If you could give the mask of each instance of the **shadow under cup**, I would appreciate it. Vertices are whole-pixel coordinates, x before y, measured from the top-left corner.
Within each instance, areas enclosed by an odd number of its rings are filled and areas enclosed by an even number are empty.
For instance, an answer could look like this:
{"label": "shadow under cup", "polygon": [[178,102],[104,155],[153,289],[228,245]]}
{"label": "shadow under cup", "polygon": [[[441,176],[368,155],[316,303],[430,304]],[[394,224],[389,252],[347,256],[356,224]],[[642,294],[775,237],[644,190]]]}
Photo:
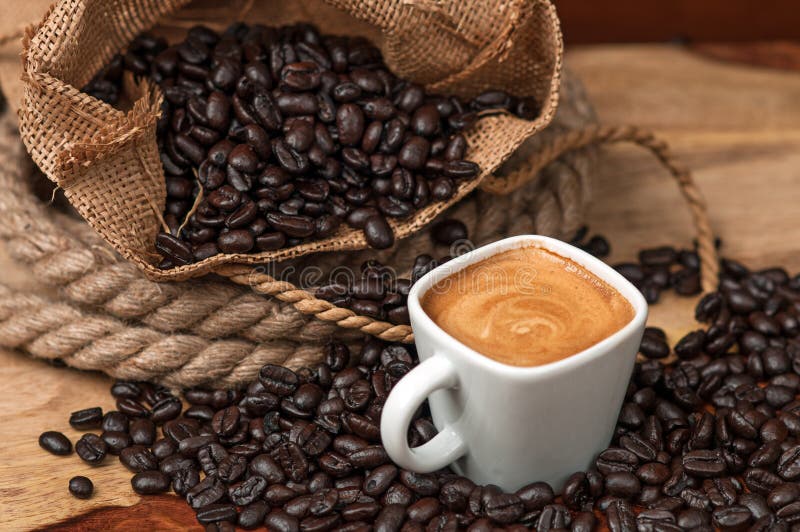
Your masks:
{"label": "shadow under cup", "polygon": [[[606,448],[610,441],[636,357],[647,317],[647,304],[637,289],[608,265],[581,250],[563,242],[543,236],[530,235],[510,238],[488,245],[456,258],[430,272],[414,285],[409,295],[409,311],[420,363],[394,387],[384,407],[381,422],[383,443],[390,457],[402,467],[418,472],[431,472],[449,466],[478,484],[493,484],[512,491],[534,481],[546,481],[559,491],[569,474],[588,469],[599,452]],[[420,298],[438,282],[466,267],[508,250],[529,246],[540,247],[578,264],[619,292],[633,308],[633,318],[621,329],[578,353],[544,365],[523,367],[503,364],[473,350],[443,331],[422,309]],[[407,430],[414,414],[427,397],[438,435],[424,445],[412,449],[407,446]]]}

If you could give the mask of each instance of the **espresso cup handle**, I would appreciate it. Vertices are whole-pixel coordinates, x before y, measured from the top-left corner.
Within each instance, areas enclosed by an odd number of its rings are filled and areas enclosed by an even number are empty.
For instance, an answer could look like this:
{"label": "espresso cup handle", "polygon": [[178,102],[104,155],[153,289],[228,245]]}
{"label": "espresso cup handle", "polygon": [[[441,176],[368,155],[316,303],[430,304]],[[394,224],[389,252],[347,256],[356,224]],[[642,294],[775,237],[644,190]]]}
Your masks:
{"label": "espresso cup handle", "polygon": [[407,434],[413,415],[430,394],[437,390],[452,388],[458,385],[458,377],[452,362],[441,356],[432,356],[421,363],[401,379],[393,388],[383,408],[380,430],[384,447],[392,460],[402,467],[418,473],[429,473],[440,469],[455,461],[466,453],[466,446],[456,427],[451,424],[444,427],[433,439],[418,447],[410,448],[407,439]]}

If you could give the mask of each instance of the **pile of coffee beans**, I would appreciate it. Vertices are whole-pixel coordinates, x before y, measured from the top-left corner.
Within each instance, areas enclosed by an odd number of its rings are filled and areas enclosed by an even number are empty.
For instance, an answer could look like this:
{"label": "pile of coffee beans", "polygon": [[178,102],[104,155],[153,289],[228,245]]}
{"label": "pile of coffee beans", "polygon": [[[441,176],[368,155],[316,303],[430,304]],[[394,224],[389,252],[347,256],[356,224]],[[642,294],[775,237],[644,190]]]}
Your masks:
{"label": "pile of coffee beans", "polygon": [[[409,324],[407,297],[412,284],[428,272],[449,260],[451,256],[445,256],[437,260],[425,253],[415,258],[410,274],[410,279],[399,278],[394,270],[386,267],[373,260],[365,262],[361,267],[359,279],[353,280],[350,275],[334,275],[330,282],[315,289],[316,297],[326,300],[340,307],[348,308],[361,315],[369,316],[381,320],[387,320],[394,324]],[[431,237],[437,245],[451,246],[460,242],[468,242],[467,228],[461,221],[454,219],[445,219],[435,223],[431,230]]]}
{"label": "pile of coffee beans", "polygon": [[464,159],[467,143],[461,132],[475,121],[478,110],[503,109],[532,120],[538,112],[535,102],[515,98],[501,91],[488,91],[467,102],[458,98],[427,94],[423,87],[396,77],[385,67],[379,50],[363,38],[326,36],[307,24],[273,28],[236,23],[220,34],[202,26],[191,28],[182,42],[172,45],[146,34],[135,39],[124,56],[118,57],[84,90],[109,102],[118,100],[123,71],[153,78],[165,96],[157,137],[166,178],[167,201],[164,220],[170,231],[158,234],[155,247],[163,256],[162,269],[187,264],[219,254],[271,251],[334,235],[342,223],[363,231],[367,243],[376,249],[389,248],[395,240],[388,218],[404,219],[430,203],[451,198],[460,182],[476,177],[479,166]]}
{"label": "pile of coffee beans", "polygon": [[[670,245],[641,250],[638,255],[638,262],[626,262],[613,265],[616,270],[639,289],[648,303],[653,304],[658,302],[663,291],[671,289],[677,294],[683,296],[698,295],[701,291],[700,260],[695,249],[676,249]],[[587,239],[588,227],[584,226],[577,233],[570,243],[599,258],[606,258],[610,253],[610,246],[607,240],[599,234]],[[717,246],[722,243],[718,239]]]}
{"label": "pile of coffee beans", "polygon": [[[791,276],[779,267],[752,272],[735,261],[723,260],[719,290],[700,299],[695,317],[706,326],[684,336],[671,349],[663,330],[648,327],[640,349],[646,358],[636,364],[610,447],[599,454],[592,469],[571,475],[563,487],[535,481],[512,494],[493,486],[479,486],[447,470],[418,475],[392,464],[380,442],[379,425],[382,406],[393,386],[418,362],[414,347],[369,339],[356,354],[340,343],[328,345],[324,364],[295,371],[272,365],[263,366],[257,378],[244,390],[188,390],[181,399],[162,387],[136,382],[116,382],[111,389],[118,409],[107,413],[95,407],[71,414],[70,425],[88,431],[74,446],[79,457],[92,466],[102,463],[108,454],[115,455],[133,472],[132,488],[141,495],[174,491],[196,510],[198,521],[211,530],[265,527],[271,530],[540,530],[589,531],[605,526],[614,531],[655,530],[718,530],[789,531],[800,525],[800,284],[800,275]],[[437,433],[428,412],[420,410],[407,436],[414,447],[428,441]],[[55,454],[71,454],[72,443],[59,432],[44,432],[39,445]],[[370,261],[362,270],[365,285],[382,276],[382,266]],[[89,496],[93,487],[78,477],[69,483],[75,496]],[[608,254],[608,243],[599,236],[583,247],[601,255]],[[409,280],[397,284],[393,305],[404,306]],[[428,257],[419,259],[413,273],[416,279],[436,263]],[[356,285],[348,293],[363,295],[375,288]],[[400,278],[384,283],[393,287]]]}

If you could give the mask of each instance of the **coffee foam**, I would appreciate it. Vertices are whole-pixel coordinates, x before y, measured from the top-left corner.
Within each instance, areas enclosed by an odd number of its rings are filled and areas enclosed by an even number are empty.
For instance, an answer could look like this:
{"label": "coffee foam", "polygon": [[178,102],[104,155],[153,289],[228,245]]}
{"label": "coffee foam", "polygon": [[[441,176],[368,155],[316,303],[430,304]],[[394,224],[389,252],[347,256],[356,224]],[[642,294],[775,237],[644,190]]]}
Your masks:
{"label": "coffee foam", "polygon": [[421,297],[422,308],[444,331],[476,351],[497,361],[516,366],[535,366],[556,361],[578,353],[618,331],[633,319],[634,313],[632,306],[618,291],[576,262],[540,247],[528,246],[503,252],[471,265],[436,283]]}

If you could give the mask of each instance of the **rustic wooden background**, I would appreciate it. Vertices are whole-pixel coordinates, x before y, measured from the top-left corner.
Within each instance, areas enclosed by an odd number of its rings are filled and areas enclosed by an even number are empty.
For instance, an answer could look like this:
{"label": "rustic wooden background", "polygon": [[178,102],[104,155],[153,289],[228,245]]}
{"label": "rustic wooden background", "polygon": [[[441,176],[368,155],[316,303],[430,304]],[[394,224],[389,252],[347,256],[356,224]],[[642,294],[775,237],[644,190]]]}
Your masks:
{"label": "rustic wooden background", "polygon": [[[710,203],[713,226],[724,240],[723,253],[754,267],[782,264],[794,273],[800,270],[800,78],[794,71],[800,69],[800,11],[795,0],[602,0],[555,0],[568,43],[642,42],[686,40],[693,43],[690,48],[664,44],[569,47],[567,63],[583,79],[602,123],[646,126],[663,135],[691,168]],[[59,368],[15,352],[0,350],[0,525],[0,530],[138,530],[201,530],[187,505],[173,496],[141,499],[130,490],[130,473],[111,457],[102,467],[90,468],[73,455],[59,458],[43,452],[36,443],[43,430],[63,430],[74,442],[78,435],[66,422],[70,412],[88,406],[114,407],[108,392],[111,381],[102,375]],[[593,204],[588,220],[593,232],[605,234],[613,243],[612,261],[632,259],[640,247],[664,244],[691,245],[690,220],[675,186],[649,155],[634,148],[615,147],[605,150],[597,165]],[[650,323],[665,328],[673,341],[695,325],[692,319],[693,300],[670,297],[652,308]],[[0,36],[40,17],[50,0],[29,0],[10,13],[7,2],[0,1]],[[96,484],[95,496],[86,502],[67,495],[67,479],[76,474],[88,475]],[[0,246],[0,277],[6,282],[23,284],[21,270],[9,261]],[[0,52],[16,61],[16,49],[7,45]],[[719,41],[771,41],[732,46]],[[29,290],[42,290],[36,283],[26,282]]]}

